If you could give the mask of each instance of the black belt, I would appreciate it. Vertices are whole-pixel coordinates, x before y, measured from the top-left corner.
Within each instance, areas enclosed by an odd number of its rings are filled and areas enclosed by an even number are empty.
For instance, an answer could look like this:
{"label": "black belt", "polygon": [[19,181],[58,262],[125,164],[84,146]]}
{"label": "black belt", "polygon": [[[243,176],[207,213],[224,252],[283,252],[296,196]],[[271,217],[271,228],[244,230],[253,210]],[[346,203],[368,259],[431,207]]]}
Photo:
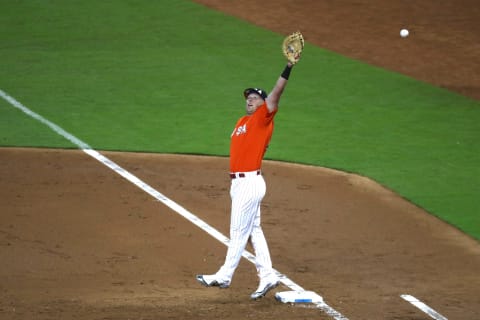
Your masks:
{"label": "black belt", "polygon": [[[245,173],[241,172],[239,173],[231,173],[229,174],[231,179],[234,179],[238,177],[239,178],[244,178],[246,176]],[[260,175],[262,171],[258,170],[256,171],[256,175]]]}

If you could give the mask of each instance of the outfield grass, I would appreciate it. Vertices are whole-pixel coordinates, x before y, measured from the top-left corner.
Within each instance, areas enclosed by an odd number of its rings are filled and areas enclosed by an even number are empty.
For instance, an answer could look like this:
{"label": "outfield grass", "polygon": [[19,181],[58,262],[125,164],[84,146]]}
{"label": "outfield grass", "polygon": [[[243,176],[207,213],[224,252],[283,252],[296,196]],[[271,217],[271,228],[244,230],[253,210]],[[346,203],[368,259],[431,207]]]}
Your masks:
{"label": "outfield grass", "polygon": [[[97,149],[173,153],[227,155],[231,130],[237,118],[244,113],[242,91],[247,86],[259,86],[270,90],[285,64],[278,48],[283,36],[211,10],[188,1],[32,1],[4,1],[0,15],[0,88],[30,108]],[[282,99],[274,136],[266,158],[311,164],[358,173],[372,178],[480,240],[480,217],[476,195],[480,193],[480,103],[404,76],[349,59],[309,44],[308,39],[301,63],[292,72],[291,80]],[[0,99],[0,145],[72,148],[71,144]]]}

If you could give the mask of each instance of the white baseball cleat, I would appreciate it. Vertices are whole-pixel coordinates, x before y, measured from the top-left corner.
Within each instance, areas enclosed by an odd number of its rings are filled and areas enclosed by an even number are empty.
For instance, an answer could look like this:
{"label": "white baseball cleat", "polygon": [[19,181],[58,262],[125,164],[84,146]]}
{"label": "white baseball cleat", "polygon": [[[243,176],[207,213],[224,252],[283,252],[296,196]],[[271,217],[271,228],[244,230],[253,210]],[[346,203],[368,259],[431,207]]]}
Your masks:
{"label": "white baseball cleat", "polygon": [[279,285],[280,281],[277,279],[273,281],[271,281],[261,282],[259,286],[255,292],[250,295],[252,296],[250,296],[252,300],[256,300],[261,298],[265,296],[269,291],[275,288]]}
{"label": "white baseball cleat", "polygon": [[218,287],[224,289],[224,288],[228,288],[230,285],[230,283],[226,281],[221,281],[216,279],[214,275],[196,275],[196,280],[203,285],[207,287],[214,287],[212,286]]}

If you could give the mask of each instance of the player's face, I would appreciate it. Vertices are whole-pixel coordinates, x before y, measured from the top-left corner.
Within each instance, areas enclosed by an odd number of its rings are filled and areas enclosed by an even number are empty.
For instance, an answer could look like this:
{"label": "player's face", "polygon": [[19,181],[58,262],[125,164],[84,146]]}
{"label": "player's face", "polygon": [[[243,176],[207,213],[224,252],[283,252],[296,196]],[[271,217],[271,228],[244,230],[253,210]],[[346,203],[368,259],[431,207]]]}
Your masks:
{"label": "player's face", "polygon": [[260,95],[253,93],[249,95],[248,95],[246,99],[246,111],[249,115],[254,113],[258,107],[262,105],[264,102],[264,101]]}

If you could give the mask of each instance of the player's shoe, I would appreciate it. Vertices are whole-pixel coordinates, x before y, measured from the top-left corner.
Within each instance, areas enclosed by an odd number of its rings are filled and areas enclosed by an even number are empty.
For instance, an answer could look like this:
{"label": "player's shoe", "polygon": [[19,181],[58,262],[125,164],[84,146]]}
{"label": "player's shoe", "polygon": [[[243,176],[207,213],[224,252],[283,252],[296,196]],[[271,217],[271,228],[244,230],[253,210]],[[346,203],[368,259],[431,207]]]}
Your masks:
{"label": "player's shoe", "polygon": [[228,288],[230,285],[230,283],[226,281],[221,281],[216,279],[214,275],[196,275],[196,280],[203,285],[207,287],[214,287],[212,286],[218,287],[224,289],[224,288]]}
{"label": "player's shoe", "polygon": [[261,281],[259,286],[255,292],[250,295],[252,296],[250,296],[252,300],[256,300],[261,298],[265,296],[269,291],[275,288],[279,285],[280,281],[276,278],[272,280],[262,281]]}

